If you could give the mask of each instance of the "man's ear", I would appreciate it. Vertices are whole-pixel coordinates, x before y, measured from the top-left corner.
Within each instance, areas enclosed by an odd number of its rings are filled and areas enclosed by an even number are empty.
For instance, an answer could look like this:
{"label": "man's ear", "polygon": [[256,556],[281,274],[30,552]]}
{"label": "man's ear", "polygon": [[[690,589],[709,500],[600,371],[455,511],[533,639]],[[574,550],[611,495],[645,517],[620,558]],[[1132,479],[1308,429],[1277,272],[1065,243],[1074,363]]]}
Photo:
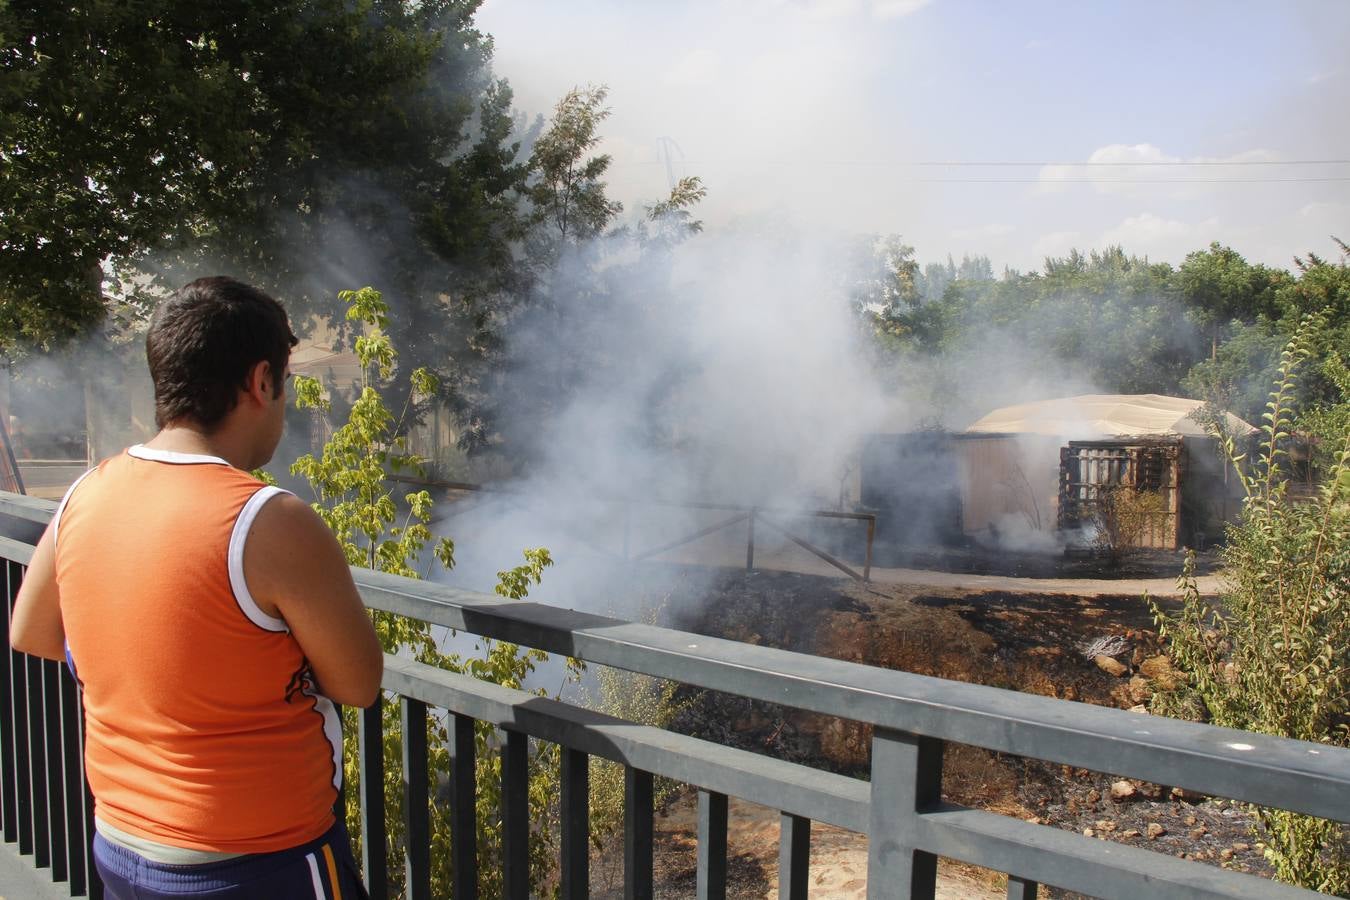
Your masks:
{"label": "man's ear", "polygon": [[251,398],[264,405],[270,404],[275,386],[274,381],[274,374],[271,370],[270,362],[263,360],[254,364],[250,369],[247,375],[245,385],[245,392]]}

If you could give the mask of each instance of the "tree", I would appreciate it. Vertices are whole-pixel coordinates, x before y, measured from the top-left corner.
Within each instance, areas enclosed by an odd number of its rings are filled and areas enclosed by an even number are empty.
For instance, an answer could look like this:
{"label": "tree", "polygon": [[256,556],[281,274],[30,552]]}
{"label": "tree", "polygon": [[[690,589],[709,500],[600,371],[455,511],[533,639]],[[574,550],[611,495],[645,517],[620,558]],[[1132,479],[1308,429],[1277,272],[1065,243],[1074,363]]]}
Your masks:
{"label": "tree", "polygon": [[1206,250],[1194,252],[1188,255],[1176,274],[1178,288],[1189,306],[1198,313],[1210,332],[1211,360],[1217,359],[1220,336],[1227,324],[1235,320],[1251,324],[1260,315],[1271,316],[1275,311],[1275,293],[1282,283],[1286,274],[1260,265],[1250,265],[1237,251],[1213,241]]}
{"label": "tree", "polygon": [[[388,308],[378,290],[367,288],[342,293],[348,317],[365,331],[354,343],[364,373],[360,390],[343,424],[332,431],[319,454],[303,454],[291,467],[292,473],[304,477],[314,491],[314,508],[337,537],[349,564],[413,578],[421,577],[427,547],[444,567],[454,566],[454,544],[447,538],[434,539],[429,527],[433,504],[426,490],[404,495],[402,513],[389,487],[388,472],[417,467],[420,462],[407,453],[398,416],[386,405],[399,357],[388,335]],[[476,648],[482,655],[466,657],[441,651],[427,623],[383,612],[371,613],[385,653],[408,653],[421,662],[519,689],[544,653],[485,638]],[[541,891],[553,871],[556,804],[558,777],[556,745],[534,745],[531,766],[530,819],[541,827],[531,830],[530,880],[534,893]],[[502,837],[500,760],[491,727],[481,722],[476,729],[478,848],[480,861],[499,857]],[[402,733],[398,706],[384,706],[385,810],[399,810],[404,802],[401,762]],[[498,595],[521,600],[553,561],[545,548],[525,549],[525,564],[499,572]],[[451,881],[449,811],[434,803],[431,820],[432,878],[438,895],[448,896]],[[450,772],[447,731],[439,721],[428,719],[428,776],[432,785]],[[297,407],[328,413],[331,408],[316,379],[296,378]],[[401,872],[405,838],[400,817],[388,823],[389,872]],[[500,867],[485,864],[479,868],[480,892],[485,896],[500,895]],[[426,368],[412,371],[407,382],[423,394],[434,392],[433,376]],[[344,770],[349,785],[360,778],[355,742],[347,741]],[[354,790],[348,794],[347,813],[350,833],[359,835],[359,798]],[[344,710],[346,734],[356,733],[356,710]],[[405,416],[411,404],[411,396],[401,405]]]}
{"label": "tree", "polygon": [[[0,13],[0,121],[6,125],[0,184],[0,345],[18,339],[45,344],[83,331],[103,315],[104,293],[139,292],[151,301],[162,289],[221,266],[283,298],[294,311],[320,311],[341,327],[341,310],[330,302],[354,265],[385,279],[399,307],[406,354],[424,363],[435,360],[448,385],[474,378],[474,367],[490,349],[491,309],[519,278],[512,250],[523,230],[519,200],[528,172],[518,153],[510,89],[488,71],[492,43],[471,24],[479,0],[286,0],[267,4],[244,0],[192,5],[169,0],[128,4],[104,0],[75,4],[12,0]],[[426,336],[437,330],[459,338],[448,347],[432,348]]]}

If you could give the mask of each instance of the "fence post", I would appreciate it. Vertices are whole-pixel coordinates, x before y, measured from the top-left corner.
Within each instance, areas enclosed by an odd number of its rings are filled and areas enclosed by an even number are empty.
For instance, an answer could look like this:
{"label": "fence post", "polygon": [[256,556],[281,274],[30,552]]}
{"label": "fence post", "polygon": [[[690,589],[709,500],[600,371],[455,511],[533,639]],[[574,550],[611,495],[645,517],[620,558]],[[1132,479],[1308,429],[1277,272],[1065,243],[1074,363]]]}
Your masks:
{"label": "fence post", "polygon": [[871,784],[867,900],[932,900],[935,894],[937,856],[918,849],[918,812],[940,802],[943,744],[937,739],[877,728],[872,741]]}
{"label": "fence post", "polygon": [[746,559],[746,571],[749,572],[753,570],[754,554],[754,545],[755,523],[756,512],[753,506],[750,510],[748,520],[748,535]]}

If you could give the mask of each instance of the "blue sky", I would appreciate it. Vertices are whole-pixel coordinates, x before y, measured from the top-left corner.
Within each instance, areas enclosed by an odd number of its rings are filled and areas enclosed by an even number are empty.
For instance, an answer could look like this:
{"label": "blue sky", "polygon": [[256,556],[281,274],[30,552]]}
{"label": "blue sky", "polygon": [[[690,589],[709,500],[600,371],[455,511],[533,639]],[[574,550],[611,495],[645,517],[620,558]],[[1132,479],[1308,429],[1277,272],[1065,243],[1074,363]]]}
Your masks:
{"label": "blue sky", "polygon": [[[1045,255],[1120,242],[1128,251],[1175,263],[1216,239],[1254,260],[1288,267],[1295,252],[1335,253],[1329,234],[1350,240],[1350,164],[1286,165],[1297,160],[1350,160],[1350,126],[1344,121],[1350,89],[1350,1],[1290,0],[1283,2],[976,2],[972,0],[692,0],[684,3],[605,0],[486,0],[477,21],[496,41],[496,70],[515,87],[520,110],[543,114],[572,85],[605,84],[611,89],[604,150],[612,154],[611,193],[630,207],[658,199],[668,188],[657,139],[677,142],[676,173],[700,175],[710,191],[701,213],[710,228],[786,220],[843,232],[902,234],[924,261],[971,253],[987,253],[997,267],[1037,268]],[[1032,165],[918,165],[955,162]]]}

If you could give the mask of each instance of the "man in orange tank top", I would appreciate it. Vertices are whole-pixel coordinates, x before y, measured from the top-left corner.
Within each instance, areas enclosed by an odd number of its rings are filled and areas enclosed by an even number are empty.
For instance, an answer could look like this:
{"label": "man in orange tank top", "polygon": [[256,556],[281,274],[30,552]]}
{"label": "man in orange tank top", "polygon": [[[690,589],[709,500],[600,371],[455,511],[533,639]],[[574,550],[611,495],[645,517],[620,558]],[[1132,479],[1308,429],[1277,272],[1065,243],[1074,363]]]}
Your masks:
{"label": "man in orange tank top", "polygon": [[83,688],[86,770],[95,801],[95,859],[109,899],[363,897],[344,824],[333,812],[341,782],[341,727],[335,704],[369,706],[378,694],[384,656],[337,542],[312,508],[288,492],[264,486],[248,473],[270,461],[283,431],[289,352],[295,341],[283,309],[271,296],[232,279],[219,277],[193,281],[159,308],[147,336],[147,356],[156,396],[157,436],[91,469],[70,488],[36,549],[16,602],[10,638],[18,651],[67,661]]}

